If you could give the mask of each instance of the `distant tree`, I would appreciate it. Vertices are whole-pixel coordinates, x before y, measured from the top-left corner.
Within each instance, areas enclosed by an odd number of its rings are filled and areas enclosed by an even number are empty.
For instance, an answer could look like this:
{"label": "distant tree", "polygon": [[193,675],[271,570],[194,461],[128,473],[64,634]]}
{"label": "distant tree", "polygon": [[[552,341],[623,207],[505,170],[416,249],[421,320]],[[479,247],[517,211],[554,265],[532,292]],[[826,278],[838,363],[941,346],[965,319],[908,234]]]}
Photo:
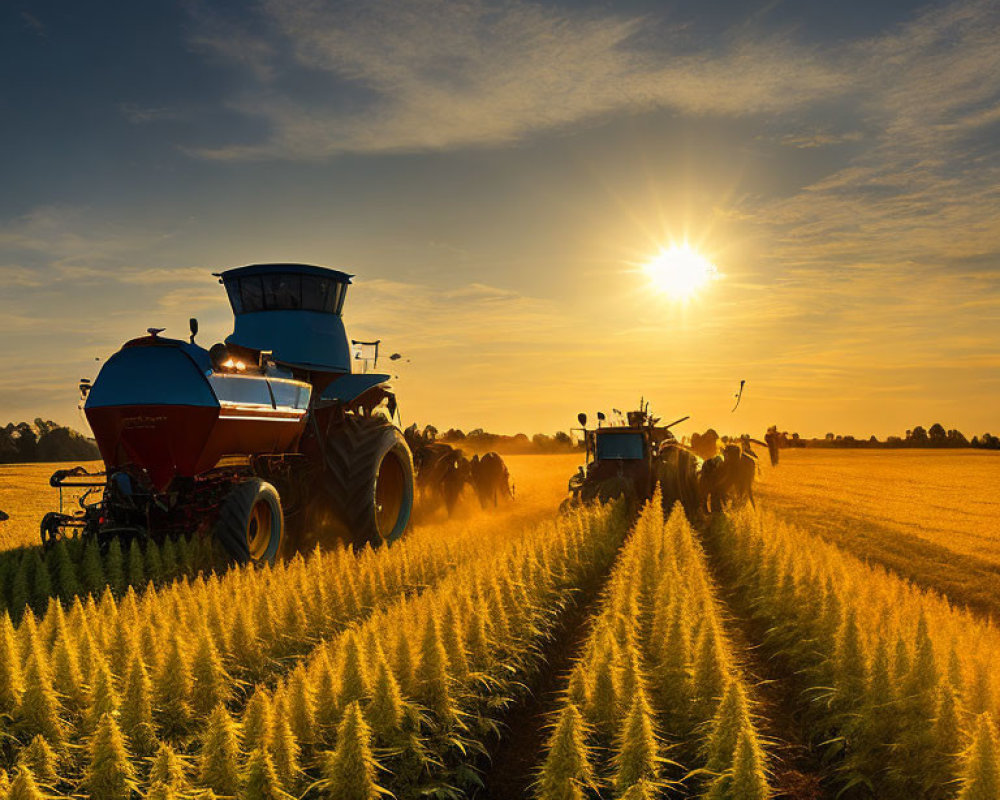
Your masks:
{"label": "distant tree", "polygon": [[435,426],[431,425],[427,425],[423,430],[423,435],[425,440],[432,441],[436,439],[438,435],[438,430]]}
{"label": "distant tree", "polygon": [[80,434],[51,421],[36,419],[34,425],[24,422],[15,424],[11,423],[0,429],[0,463],[51,461],[94,460],[99,458],[100,454],[94,442],[85,438]]}
{"label": "distant tree", "polygon": [[36,460],[37,435],[31,426],[25,422],[21,422],[16,427],[16,435],[15,444],[17,451],[17,460],[21,462],[32,462]]}
{"label": "distant tree", "polygon": [[460,441],[465,439],[466,435],[461,429],[451,428],[445,433],[443,438],[447,441]]}
{"label": "distant tree", "polygon": [[987,449],[1000,449],[1000,438],[997,437],[987,432],[980,438],[980,447]]}
{"label": "distant tree", "polygon": [[969,443],[965,436],[961,432],[956,429],[952,429],[947,432],[947,446],[952,447],[968,447]]}
{"label": "distant tree", "polygon": [[58,424],[50,420],[47,421],[37,417],[34,421],[34,426],[40,438],[44,436],[48,433],[52,432],[60,428]]}
{"label": "distant tree", "polygon": [[10,463],[17,460],[18,451],[15,440],[12,434],[12,426],[8,425],[0,430],[0,463]]}
{"label": "distant tree", "polygon": [[909,433],[908,440],[912,446],[921,447],[927,446],[929,439],[927,432],[923,427],[918,425]]}
{"label": "distant tree", "polygon": [[836,437],[834,433],[830,432],[828,432],[825,436],[826,441],[834,441]]}
{"label": "distant tree", "polygon": [[554,440],[556,444],[563,446],[572,446],[573,442],[569,434],[563,431],[558,431],[554,436]]}
{"label": "distant tree", "polygon": [[545,434],[539,434],[534,435],[532,438],[532,443],[540,449],[550,449],[552,442],[552,438]]}
{"label": "distant tree", "polygon": [[929,428],[928,435],[929,443],[933,446],[942,447],[946,445],[947,441],[947,434],[943,426],[939,423],[935,423]]}
{"label": "distant tree", "polygon": [[64,427],[55,426],[39,437],[36,449],[36,460],[43,461],[94,460],[100,456],[95,445],[76,432]]}

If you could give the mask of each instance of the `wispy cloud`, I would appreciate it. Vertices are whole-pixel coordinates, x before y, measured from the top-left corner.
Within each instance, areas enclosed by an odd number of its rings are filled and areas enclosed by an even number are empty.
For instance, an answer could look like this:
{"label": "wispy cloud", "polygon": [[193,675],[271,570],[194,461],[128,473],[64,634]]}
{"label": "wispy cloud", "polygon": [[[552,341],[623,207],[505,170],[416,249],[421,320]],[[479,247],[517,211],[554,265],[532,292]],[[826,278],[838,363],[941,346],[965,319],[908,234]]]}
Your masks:
{"label": "wispy cloud", "polygon": [[833,146],[862,141],[865,136],[859,131],[851,131],[843,133],[837,133],[825,131],[811,131],[807,132],[789,133],[781,136],[779,140],[781,144],[799,149],[810,149],[822,147]]}
{"label": "wispy cloud", "polygon": [[37,16],[27,11],[21,10],[20,16],[26,27],[30,29],[37,35],[44,38],[48,35],[47,27]]}
{"label": "wispy cloud", "polygon": [[776,231],[774,254],[790,264],[818,269],[883,268],[887,264],[911,264],[916,279],[924,267],[941,268],[945,262],[992,254],[994,266],[1000,261],[1000,157],[996,144],[1000,128],[1000,7],[991,2],[959,2],[924,14],[883,37],[854,44],[844,57],[855,65],[857,107],[871,132],[860,151],[846,164],[791,196],[756,205],[752,213],[762,224]]}
{"label": "wispy cloud", "polygon": [[134,103],[121,103],[118,108],[126,120],[133,124],[139,125],[167,120],[177,119],[181,116],[181,112],[174,108],[145,106]]}
{"label": "wispy cloud", "polygon": [[[198,35],[197,45],[235,63],[253,54],[258,85],[230,101],[233,109],[268,120],[272,134],[266,141],[251,145],[227,145],[195,151],[205,158],[230,159],[279,158],[316,159],[342,152],[415,151],[513,143],[536,131],[561,128],[616,112],[671,108],[691,113],[744,114],[788,109],[841,90],[844,78],[810,50],[778,37],[731,40],[712,50],[693,49],[683,30],[661,27],[654,44],[646,34],[646,18],[564,10],[518,0],[492,3],[476,0],[460,4],[439,0],[405,0],[393,3],[268,1],[261,8],[276,45],[266,45],[258,34],[236,25],[223,35]],[[292,68],[277,55],[289,51],[294,67],[325,78],[328,95],[303,101],[276,86],[275,74]],[[364,98],[345,108],[333,98],[349,90]],[[216,17],[210,24],[217,31],[222,24]]]}
{"label": "wispy cloud", "polygon": [[183,283],[204,275],[205,269],[197,267],[163,267],[161,254],[174,237],[169,230],[144,229],[133,224],[117,224],[113,217],[82,207],[52,205],[37,207],[0,225],[0,253],[9,266],[0,266],[0,272],[15,284],[26,287],[50,285],[54,280],[79,285],[106,282],[140,284]]}

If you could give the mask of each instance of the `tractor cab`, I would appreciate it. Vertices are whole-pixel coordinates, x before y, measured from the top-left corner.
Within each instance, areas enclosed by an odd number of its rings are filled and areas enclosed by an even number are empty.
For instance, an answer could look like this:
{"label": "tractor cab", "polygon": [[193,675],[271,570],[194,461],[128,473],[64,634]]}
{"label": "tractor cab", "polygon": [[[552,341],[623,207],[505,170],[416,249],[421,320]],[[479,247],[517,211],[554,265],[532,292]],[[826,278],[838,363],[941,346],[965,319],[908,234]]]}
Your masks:
{"label": "tractor cab", "polygon": [[351,373],[351,355],[341,314],[347,290],[353,276],[337,270],[302,264],[258,264],[228,270],[217,275],[226,289],[234,315],[234,330],[224,343],[237,354],[248,355],[267,353],[274,362],[292,370],[300,378],[314,384],[325,384],[338,375]]}
{"label": "tractor cab", "polygon": [[656,457],[663,446],[676,443],[675,437],[669,428],[688,418],[683,418],[665,426],[658,425],[661,419],[651,416],[646,405],[639,409],[625,413],[623,424],[604,426],[605,417],[600,413],[597,428],[587,429],[587,418],[585,414],[577,415],[584,434],[588,466],[605,461],[648,461]]}
{"label": "tractor cab", "polygon": [[641,402],[639,409],[623,414],[616,412],[619,418],[618,424],[608,424],[604,413],[599,413],[596,428],[588,428],[586,413],[577,415],[585,445],[585,465],[580,467],[569,483],[570,503],[626,497],[630,507],[651,497],[658,481],[663,481],[663,464],[678,462],[678,443],[669,428],[687,419],[687,416],[667,425],[660,425],[660,420],[649,413],[648,404]]}

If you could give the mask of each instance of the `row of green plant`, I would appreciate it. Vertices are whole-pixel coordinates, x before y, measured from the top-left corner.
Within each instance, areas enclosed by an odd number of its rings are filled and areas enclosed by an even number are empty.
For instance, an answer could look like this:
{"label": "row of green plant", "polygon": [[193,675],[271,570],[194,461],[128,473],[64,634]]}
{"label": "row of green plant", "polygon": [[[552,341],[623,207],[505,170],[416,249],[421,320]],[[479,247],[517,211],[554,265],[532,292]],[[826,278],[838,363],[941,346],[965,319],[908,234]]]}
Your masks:
{"label": "row of green plant", "polygon": [[707,534],[710,550],[727,582],[735,588],[735,600],[759,625],[766,654],[785,677],[792,693],[802,700],[800,710],[816,746],[828,760],[843,797],[876,797],[890,800],[1000,798],[1000,768],[993,725],[998,709],[994,675],[1000,652],[1000,633],[993,623],[950,605],[944,597],[919,589],[897,575],[869,565],[772,516],[747,510],[715,518]]}
{"label": "row of green plant", "polygon": [[137,539],[123,546],[119,539],[112,540],[102,553],[95,537],[84,539],[78,537],[60,540],[51,546],[23,547],[0,552],[0,603],[17,623],[29,606],[37,614],[43,614],[53,596],[68,605],[77,597],[89,594],[98,597],[108,588],[116,597],[122,597],[130,585],[140,592],[150,583],[157,587],[178,578],[225,567],[225,561],[216,554],[209,539],[200,537],[167,538],[161,546],[152,540],[142,543]]}
{"label": "row of green plant", "polygon": [[594,796],[631,799],[691,795],[719,800],[755,800],[770,797],[765,748],[753,714],[746,683],[722,626],[721,611],[706,568],[704,555],[679,503],[665,523],[658,496],[645,507],[632,535],[619,558],[580,656],[570,673],[537,782],[537,800],[577,800]]}
{"label": "row of green plant", "polygon": [[0,766],[12,766],[35,737],[41,735],[56,752],[75,752],[88,741],[103,713],[124,698],[149,696],[155,722],[138,755],[150,756],[154,737],[182,747],[203,729],[216,704],[238,711],[259,684],[280,676],[327,638],[400,597],[421,592],[460,565],[494,551],[498,541],[518,542],[529,531],[511,531],[489,519],[452,536],[439,538],[432,529],[419,530],[391,548],[354,554],[351,550],[320,552],[266,569],[240,568],[225,573],[180,580],[137,596],[130,586],[119,602],[107,587],[99,600],[76,598],[68,611],[54,598],[40,622],[29,609],[16,629],[5,613],[0,617]]}
{"label": "row of green plant", "polygon": [[[169,797],[209,790],[219,795],[253,798],[309,795],[344,798],[376,796],[376,756],[391,772],[397,797],[416,796],[418,785],[468,786],[476,779],[468,760],[494,728],[506,690],[515,691],[517,678],[540,662],[540,648],[553,614],[588,573],[609,561],[625,525],[608,510],[580,515],[557,525],[515,533],[497,528],[490,537],[462,536],[458,544],[414,540],[358,559],[346,554],[323,554],[273,570],[241,571],[202,582],[211,596],[232,606],[256,591],[278,604],[248,609],[260,644],[265,624],[294,649],[307,640],[312,650],[273,691],[253,683],[259,649],[244,650],[239,608],[226,640],[206,614],[200,623],[178,598],[198,582],[176,584],[137,600],[129,593],[109,623],[113,599],[108,593],[93,609],[113,629],[109,651],[77,649],[78,663],[89,656],[91,676],[77,680],[74,699],[55,688],[72,640],[67,616],[54,607],[55,648],[46,652],[46,633],[30,614],[17,632],[7,623],[0,637],[0,655],[23,656],[26,669],[11,717],[16,781],[32,780],[44,794],[80,793],[94,798]],[[128,619],[145,631],[162,615],[183,616],[161,659],[139,639],[126,637],[123,671],[112,663]],[[358,603],[351,627],[321,627],[303,640],[311,619],[302,602],[306,591],[317,597],[316,606],[342,610],[352,596]],[[426,587],[423,592],[386,592],[384,585]],[[249,701],[244,706],[235,695],[242,675]],[[215,641],[229,641],[226,658]],[[346,587],[334,597],[331,585]]]}
{"label": "row of green plant", "polygon": [[[480,769],[489,742],[502,734],[501,717],[545,664],[545,648],[564,610],[581,588],[606,573],[626,532],[625,509],[608,507],[578,512],[538,526],[519,542],[496,542],[494,555],[464,565],[432,589],[374,615],[321,648],[271,693],[258,693],[241,718],[243,729],[256,727],[253,721],[266,701],[291,728],[283,735],[299,747],[299,782],[282,784],[285,791],[298,792],[313,784],[337,798],[373,798],[386,791],[399,799],[463,797],[480,786]],[[359,754],[352,769],[332,769],[331,749]],[[354,738],[344,736],[343,726],[356,733]],[[358,723],[352,722],[355,703]]]}

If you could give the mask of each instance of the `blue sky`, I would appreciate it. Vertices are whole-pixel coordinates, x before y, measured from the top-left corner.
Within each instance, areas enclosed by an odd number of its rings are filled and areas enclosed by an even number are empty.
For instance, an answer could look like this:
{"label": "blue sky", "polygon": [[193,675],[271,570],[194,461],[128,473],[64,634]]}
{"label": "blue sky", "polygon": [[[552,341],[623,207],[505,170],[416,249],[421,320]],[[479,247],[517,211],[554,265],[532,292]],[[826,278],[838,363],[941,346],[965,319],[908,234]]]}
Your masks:
{"label": "blue sky", "polygon": [[[210,271],[266,260],[300,260],[340,267],[359,275],[344,312],[352,336],[381,338],[408,356],[397,382],[405,417],[439,424],[530,431],[567,427],[578,410],[624,405],[644,393],[665,415],[693,414],[692,426],[759,430],[771,423],[805,432],[889,433],[936,420],[975,433],[997,426],[1000,334],[1000,12],[994,3],[586,3],[478,2],[48,3],[14,1],[0,9],[0,175],[0,335],[0,420],[45,416],[76,424],[75,384],[124,340],[155,324],[181,335],[189,315],[200,317],[205,341],[224,338],[231,323],[223,294]],[[684,238],[713,259],[725,277],[686,305],[652,293],[638,267],[661,247]],[[742,377],[749,381],[745,408],[730,416],[730,396]]]}

